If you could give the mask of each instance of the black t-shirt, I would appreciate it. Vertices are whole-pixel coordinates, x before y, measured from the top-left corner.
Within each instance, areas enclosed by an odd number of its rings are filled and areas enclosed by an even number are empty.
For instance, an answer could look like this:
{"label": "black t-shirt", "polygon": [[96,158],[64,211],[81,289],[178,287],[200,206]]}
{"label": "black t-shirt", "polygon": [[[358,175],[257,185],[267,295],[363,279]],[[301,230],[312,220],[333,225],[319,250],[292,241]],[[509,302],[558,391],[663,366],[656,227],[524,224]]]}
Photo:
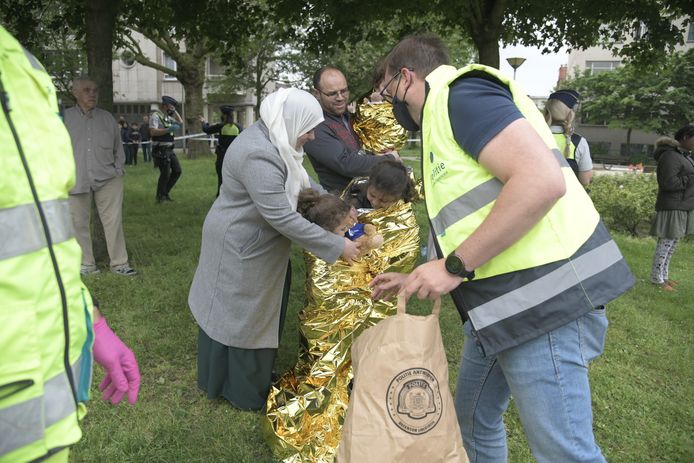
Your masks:
{"label": "black t-shirt", "polygon": [[487,143],[512,122],[523,117],[513,100],[510,90],[502,84],[483,78],[462,76],[452,83],[450,87],[448,105],[449,116],[454,137],[460,146],[472,157],[477,160],[481,151]]}

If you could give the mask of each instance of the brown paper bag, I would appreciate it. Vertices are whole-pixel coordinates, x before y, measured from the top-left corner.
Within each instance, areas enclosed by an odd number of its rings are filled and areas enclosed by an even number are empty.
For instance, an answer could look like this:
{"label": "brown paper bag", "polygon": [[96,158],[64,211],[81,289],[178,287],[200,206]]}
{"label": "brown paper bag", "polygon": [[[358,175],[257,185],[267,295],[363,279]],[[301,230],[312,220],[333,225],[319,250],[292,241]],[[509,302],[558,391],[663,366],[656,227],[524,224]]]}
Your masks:
{"label": "brown paper bag", "polygon": [[351,350],[354,376],[354,382],[338,450],[338,463],[393,462],[403,463],[442,462],[468,463],[465,452],[448,383],[448,368],[439,325],[440,300],[435,301],[431,316],[418,316],[406,314],[404,298],[399,298],[397,314],[364,331],[354,342]]}

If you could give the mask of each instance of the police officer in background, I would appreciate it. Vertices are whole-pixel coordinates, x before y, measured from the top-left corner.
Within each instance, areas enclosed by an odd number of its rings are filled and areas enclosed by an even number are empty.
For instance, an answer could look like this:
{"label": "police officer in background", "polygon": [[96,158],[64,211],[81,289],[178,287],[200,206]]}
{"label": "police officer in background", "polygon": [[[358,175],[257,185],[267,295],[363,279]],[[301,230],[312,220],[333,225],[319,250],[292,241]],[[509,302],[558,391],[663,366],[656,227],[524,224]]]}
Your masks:
{"label": "police officer in background", "polygon": [[182,174],[180,163],[174,151],[174,133],[180,129],[182,124],[182,118],[176,109],[178,102],[170,96],[163,96],[159,108],[151,114],[149,124],[152,147],[152,155],[155,165],[160,170],[160,174],[157,185],[156,198],[157,203],[173,200],[168,195]]}
{"label": "police officer in background", "polygon": [[242,129],[238,124],[233,121],[233,106],[224,105],[219,107],[222,115],[222,122],[217,124],[211,125],[205,121],[204,117],[200,114],[199,119],[202,124],[202,130],[208,134],[217,134],[217,145],[215,150],[216,158],[215,166],[218,179],[217,191],[216,195],[219,196],[219,191],[222,181],[222,167],[225,154],[229,146],[238,135]]}
{"label": "police officer in background", "polygon": [[85,403],[89,395],[93,359],[104,367],[106,375],[99,387],[104,391],[103,398],[116,404],[127,394],[129,403],[136,403],[140,385],[140,373],[134,354],[111,330],[82,283],[79,274],[81,252],[73,231],[67,194],[75,183],[76,171],[70,137],[59,115],[55,88],[41,64],[0,26],[0,154],[3,175],[0,179],[0,363],[0,463],[39,461],[46,463],[67,463],[69,448],[81,439],[80,421],[86,413]]}
{"label": "police officer in background", "polygon": [[580,98],[579,92],[569,89],[563,89],[550,94],[544,108],[544,117],[551,130],[559,149],[583,186],[588,186],[592,178],[593,172],[593,166],[588,142],[584,137],[574,131],[574,124]]}

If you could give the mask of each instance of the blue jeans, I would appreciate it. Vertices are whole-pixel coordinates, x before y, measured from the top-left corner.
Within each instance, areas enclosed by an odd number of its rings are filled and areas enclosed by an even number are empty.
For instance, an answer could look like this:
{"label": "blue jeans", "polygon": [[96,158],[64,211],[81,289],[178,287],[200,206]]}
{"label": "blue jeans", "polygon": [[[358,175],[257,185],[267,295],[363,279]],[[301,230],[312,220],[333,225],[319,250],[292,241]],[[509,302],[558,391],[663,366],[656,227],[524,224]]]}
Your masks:
{"label": "blue jeans", "polygon": [[471,463],[506,462],[508,456],[503,416],[512,394],[517,406],[526,436],[533,454],[538,462],[605,462],[604,458],[593,436],[590,388],[587,364],[602,353],[608,323],[604,308],[599,308],[561,327],[532,340],[489,357],[483,357],[471,330],[470,322],[465,323],[465,341],[457,385],[455,404],[464,443]]}

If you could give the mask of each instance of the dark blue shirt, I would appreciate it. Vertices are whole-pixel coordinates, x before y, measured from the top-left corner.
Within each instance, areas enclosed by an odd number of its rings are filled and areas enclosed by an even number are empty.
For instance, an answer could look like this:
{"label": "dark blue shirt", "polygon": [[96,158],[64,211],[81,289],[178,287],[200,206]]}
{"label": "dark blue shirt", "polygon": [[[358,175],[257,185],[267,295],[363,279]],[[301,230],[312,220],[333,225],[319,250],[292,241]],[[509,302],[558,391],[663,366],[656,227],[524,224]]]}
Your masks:
{"label": "dark blue shirt", "polygon": [[500,83],[493,82],[484,78],[462,76],[451,84],[449,93],[448,108],[454,138],[463,149],[476,160],[486,144],[512,122],[523,117],[513,100],[510,90]]}

